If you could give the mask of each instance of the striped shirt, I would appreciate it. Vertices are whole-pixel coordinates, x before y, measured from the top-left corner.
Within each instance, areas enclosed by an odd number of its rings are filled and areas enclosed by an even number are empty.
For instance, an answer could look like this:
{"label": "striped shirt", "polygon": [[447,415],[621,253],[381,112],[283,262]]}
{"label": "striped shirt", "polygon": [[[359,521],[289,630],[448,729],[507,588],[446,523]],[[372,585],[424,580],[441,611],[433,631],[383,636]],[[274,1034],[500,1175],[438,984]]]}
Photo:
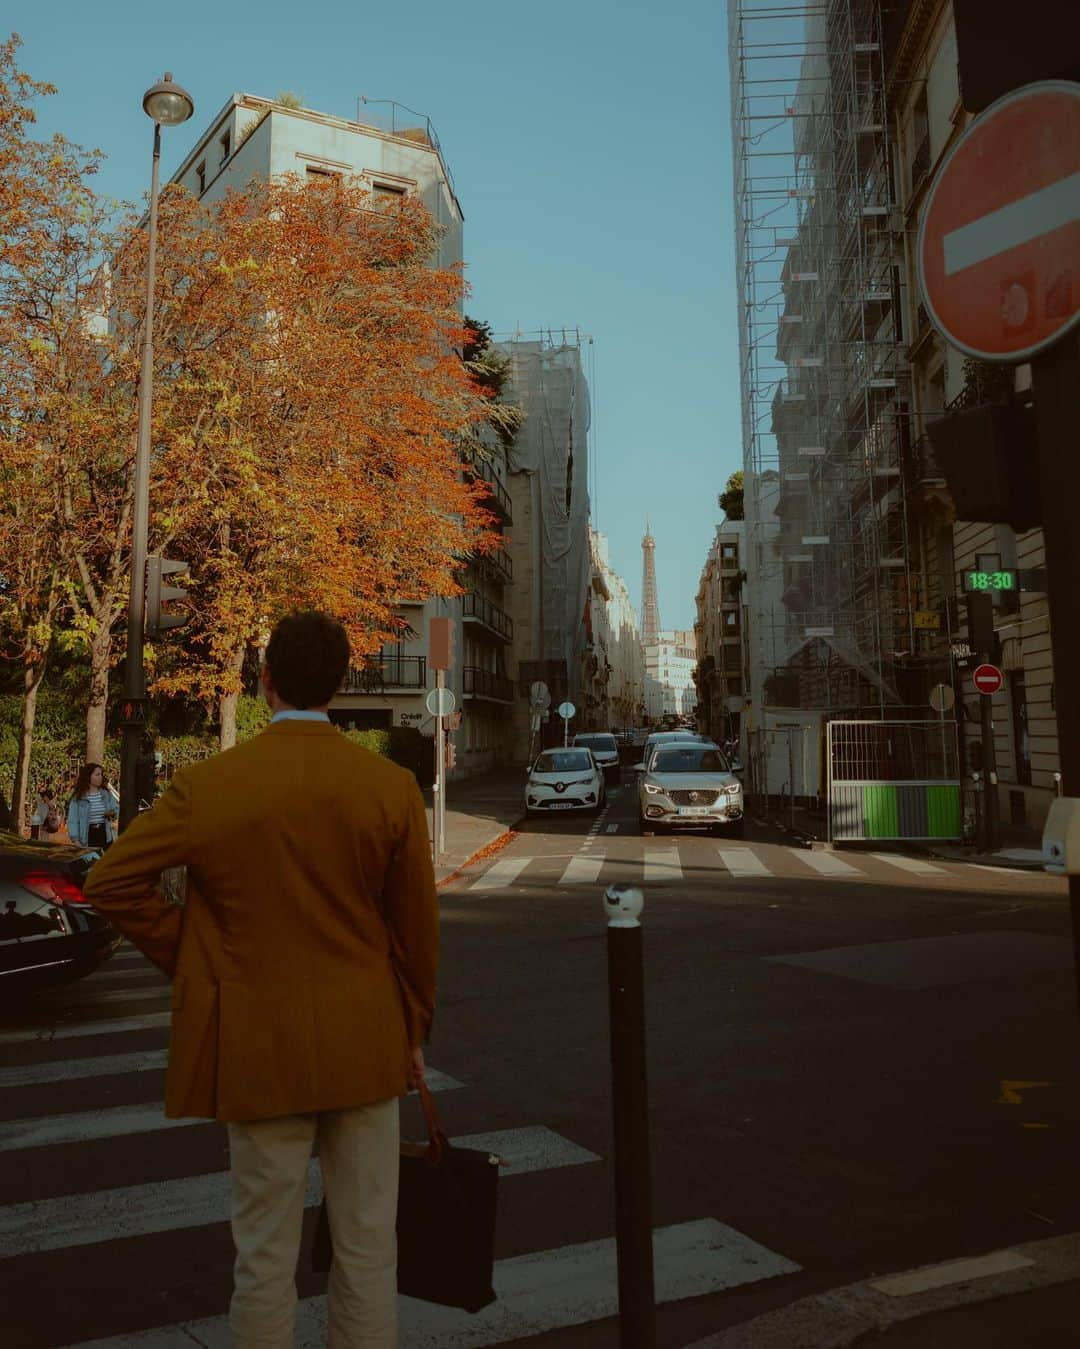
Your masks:
{"label": "striped shirt", "polygon": [[85,793],[89,806],[89,825],[104,824],[107,815],[115,810],[115,804],[110,793],[102,787]]}

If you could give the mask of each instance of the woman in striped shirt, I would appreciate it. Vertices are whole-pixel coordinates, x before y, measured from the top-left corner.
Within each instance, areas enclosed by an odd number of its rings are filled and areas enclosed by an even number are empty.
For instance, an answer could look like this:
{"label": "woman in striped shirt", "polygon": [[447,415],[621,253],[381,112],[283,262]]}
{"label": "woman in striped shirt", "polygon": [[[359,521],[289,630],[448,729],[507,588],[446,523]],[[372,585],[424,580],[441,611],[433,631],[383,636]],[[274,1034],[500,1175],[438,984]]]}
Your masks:
{"label": "woman in striped shirt", "polygon": [[114,841],[114,828],[117,817],[117,803],[100,764],[87,763],[80,770],[68,811],[68,831],[71,842],[104,850]]}

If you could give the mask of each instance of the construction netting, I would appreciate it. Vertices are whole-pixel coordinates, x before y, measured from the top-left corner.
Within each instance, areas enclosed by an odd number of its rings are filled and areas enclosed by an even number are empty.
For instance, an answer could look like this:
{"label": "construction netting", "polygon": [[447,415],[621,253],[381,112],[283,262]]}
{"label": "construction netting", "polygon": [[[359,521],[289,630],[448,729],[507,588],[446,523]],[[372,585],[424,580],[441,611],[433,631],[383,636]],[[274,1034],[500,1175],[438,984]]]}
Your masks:
{"label": "construction netting", "polygon": [[580,706],[582,658],[586,640],[584,617],[590,581],[588,465],[589,393],[579,346],[573,342],[557,343],[545,339],[511,341],[500,345],[511,361],[511,387],[507,394],[526,414],[508,457],[509,472],[528,474],[532,479],[537,576],[533,579],[537,598],[532,649],[537,661],[565,663],[569,700]]}

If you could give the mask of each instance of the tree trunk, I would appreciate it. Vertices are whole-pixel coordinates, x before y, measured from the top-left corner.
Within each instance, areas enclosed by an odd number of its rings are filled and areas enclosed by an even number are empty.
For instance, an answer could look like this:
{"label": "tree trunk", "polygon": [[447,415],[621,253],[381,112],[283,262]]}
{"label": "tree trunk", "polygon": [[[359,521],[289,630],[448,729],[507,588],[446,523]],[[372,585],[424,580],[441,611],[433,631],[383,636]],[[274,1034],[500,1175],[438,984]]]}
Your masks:
{"label": "tree trunk", "polygon": [[237,724],[236,720],[238,700],[240,695],[240,676],[243,666],[245,646],[241,645],[230,657],[227,667],[227,673],[233,676],[234,690],[222,695],[219,702],[219,747],[222,752],[236,745]]}
{"label": "tree trunk", "polygon": [[23,699],[10,814],[11,826],[16,832],[22,833],[29,782],[32,743],[38,691],[45,672],[46,662],[42,660],[32,662],[23,667]]}
{"label": "tree trunk", "polygon": [[90,666],[91,670],[89,699],[86,717],[86,758],[88,762],[101,763],[104,756],[105,737],[112,644],[112,633],[110,628],[103,626],[98,628],[90,644]]}

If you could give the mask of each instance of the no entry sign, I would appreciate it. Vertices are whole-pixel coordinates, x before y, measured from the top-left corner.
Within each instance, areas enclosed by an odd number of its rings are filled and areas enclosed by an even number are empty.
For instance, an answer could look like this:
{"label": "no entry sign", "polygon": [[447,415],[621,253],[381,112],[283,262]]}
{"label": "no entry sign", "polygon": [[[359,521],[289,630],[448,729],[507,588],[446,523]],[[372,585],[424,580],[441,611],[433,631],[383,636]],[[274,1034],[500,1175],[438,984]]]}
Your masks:
{"label": "no entry sign", "polygon": [[1025,86],[996,101],[967,128],[945,160],[929,192],[920,223],[917,247],[918,284],[932,321],[950,343],[976,358],[1007,363],[1025,361],[1057,340],[1080,319],[1080,83],[1046,81]]}
{"label": "no entry sign", "polygon": [[984,663],[979,665],[973,673],[973,680],[976,690],[980,693],[986,695],[992,695],[998,692],[1003,684],[1003,678],[1002,671],[996,666]]}

